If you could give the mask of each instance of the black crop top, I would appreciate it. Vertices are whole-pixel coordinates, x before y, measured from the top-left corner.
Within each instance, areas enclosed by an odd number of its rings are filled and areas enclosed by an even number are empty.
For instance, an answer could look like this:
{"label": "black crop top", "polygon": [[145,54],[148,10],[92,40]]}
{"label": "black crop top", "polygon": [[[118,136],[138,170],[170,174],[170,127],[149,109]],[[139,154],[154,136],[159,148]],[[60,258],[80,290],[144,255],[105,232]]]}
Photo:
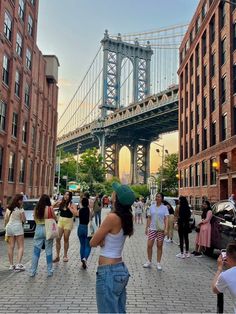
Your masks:
{"label": "black crop top", "polygon": [[67,206],[66,210],[65,207],[64,208],[60,208],[60,217],[68,218],[72,218],[73,216],[73,214]]}
{"label": "black crop top", "polygon": [[89,221],[90,211],[88,207],[84,207],[79,210],[79,214],[80,224],[87,225],[88,225]]}

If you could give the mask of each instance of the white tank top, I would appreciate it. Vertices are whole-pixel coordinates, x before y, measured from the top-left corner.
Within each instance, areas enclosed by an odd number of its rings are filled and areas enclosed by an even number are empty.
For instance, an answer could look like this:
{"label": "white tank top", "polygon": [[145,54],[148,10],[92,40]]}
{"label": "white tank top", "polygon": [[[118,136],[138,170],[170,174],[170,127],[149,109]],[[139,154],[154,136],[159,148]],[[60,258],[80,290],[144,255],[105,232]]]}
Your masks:
{"label": "white tank top", "polygon": [[122,257],[122,252],[124,245],[126,237],[123,233],[123,229],[121,228],[122,229],[118,232],[120,233],[114,234],[108,233],[105,238],[104,242],[105,242],[104,246],[101,248],[100,255],[109,258],[118,258]]}

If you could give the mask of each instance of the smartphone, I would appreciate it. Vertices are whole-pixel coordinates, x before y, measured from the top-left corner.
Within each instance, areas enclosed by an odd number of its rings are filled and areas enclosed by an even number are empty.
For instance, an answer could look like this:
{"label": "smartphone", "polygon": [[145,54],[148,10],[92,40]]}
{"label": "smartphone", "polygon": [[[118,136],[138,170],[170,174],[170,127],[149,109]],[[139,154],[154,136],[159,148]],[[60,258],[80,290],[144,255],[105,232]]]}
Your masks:
{"label": "smartphone", "polygon": [[223,261],[226,260],[227,255],[226,254],[226,249],[222,249],[221,252],[222,259]]}

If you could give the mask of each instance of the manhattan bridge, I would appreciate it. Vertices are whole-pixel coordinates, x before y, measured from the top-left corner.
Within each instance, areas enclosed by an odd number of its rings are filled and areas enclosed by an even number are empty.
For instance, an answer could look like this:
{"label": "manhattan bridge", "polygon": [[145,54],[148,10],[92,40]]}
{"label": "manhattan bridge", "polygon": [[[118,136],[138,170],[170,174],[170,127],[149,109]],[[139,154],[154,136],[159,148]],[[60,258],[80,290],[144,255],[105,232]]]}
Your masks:
{"label": "manhattan bridge", "polygon": [[83,79],[58,121],[58,133],[57,148],[62,148],[66,152],[76,153],[79,146],[81,152],[93,147],[99,148],[104,160],[106,171],[109,175],[119,176],[119,152],[124,145],[129,148],[131,159],[131,183],[141,182],[146,183],[150,173],[150,144],[159,138],[160,134],[172,132],[178,129],[178,79],[177,72],[179,61],[178,50],[188,25],[177,25],[168,28],[137,33],[112,35],[106,30],[100,46]]}

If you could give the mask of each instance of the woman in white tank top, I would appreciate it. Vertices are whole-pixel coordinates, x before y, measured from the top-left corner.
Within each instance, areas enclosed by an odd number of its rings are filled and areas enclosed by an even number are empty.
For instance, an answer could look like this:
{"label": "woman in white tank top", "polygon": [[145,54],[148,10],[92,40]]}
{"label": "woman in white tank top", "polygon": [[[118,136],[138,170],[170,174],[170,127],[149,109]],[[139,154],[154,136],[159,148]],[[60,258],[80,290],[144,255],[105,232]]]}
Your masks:
{"label": "woman in white tank top", "polygon": [[133,191],[126,185],[121,185],[118,183],[113,183],[112,187],[114,191],[112,196],[112,200],[114,211],[106,217],[90,242],[91,247],[101,246],[101,249],[99,259],[99,265],[97,270],[96,287],[96,293],[98,313],[126,313],[126,288],[129,278],[129,272],[122,260],[122,252],[126,237],[133,235],[133,217],[131,207],[135,199]]}

